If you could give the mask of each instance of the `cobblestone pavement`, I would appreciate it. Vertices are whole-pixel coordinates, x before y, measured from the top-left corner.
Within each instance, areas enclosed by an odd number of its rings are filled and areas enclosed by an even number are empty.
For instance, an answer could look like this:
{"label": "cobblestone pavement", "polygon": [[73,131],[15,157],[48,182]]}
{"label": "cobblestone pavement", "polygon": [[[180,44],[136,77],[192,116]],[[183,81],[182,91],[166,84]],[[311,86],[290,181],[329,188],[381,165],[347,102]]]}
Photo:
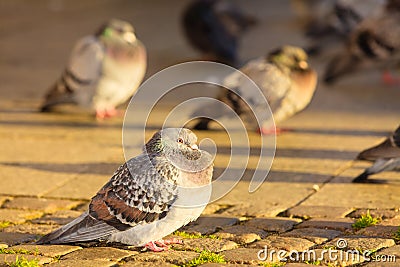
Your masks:
{"label": "cobblestone pavement", "polygon": [[[175,233],[185,243],[173,246],[169,252],[154,253],[116,244],[84,244],[41,246],[31,244],[39,237],[70,221],[86,209],[90,199],[124,160],[122,148],[122,118],[101,122],[95,122],[91,116],[77,112],[71,113],[42,114],[35,111],[46,88],[62,68],[63,59],[55,56],[67,52],[73,39],[82,34],[70,29],[82,23],[82,27],[88,29],[106,17],[120,13],[126,18],[132,8],[140,26],[154,32],[142,31],[144,43],[148,44],[150,69],[148,75],[183,58],[196,55],[184,43],[176,28],[170,32],[176,43],[166,42],[164,47],[159,42],[167,33],[157,31],[157,22],[147,23],[146,10],[154,10],[156,16],[165,17],[167,8],[160,0],[153,6],[140,0],[142,11],[135,10],[140,5],[125,1],[85,2],[69,6],[63,1],[38,1],[36,6],[20,0],[15,6],[4,1],[1,22],[7,21],[9,26],[0,26],[3,41],[0,46],[5,53],[5,60],[0,63],[2,82],[0,112],[0,266],[15,264],[23,259],[47,266],[167,266],[197,264],[204,266],[245,266],[254,265],[277,266],[304,266],[308,264],[338,266],[399,266],[394,262],[386,262],[400,257],[400,173],[386,172],[372,177],[379,183],[369,184],[352,184],[351,180],[370,164],[353,160],[359,151],[378,142],[398,125],[400,89],[381,86],[378,73],[372,72],[367,75],[357,75],[329,89],[320,84],[313,102],[307,110],[281,125],[292,130],[278,136],[276,156],[267,180],[255,193],[248,193],[248,178],[258,157],[250,156],[249,169],[235,188],[223,198],[209,205],[199,219]],[[245,7],[259,15],[266,14],[260,25],[246,37],[243,43],[243,58],[254,57],[256,52],[283,42],[305,42],[291,33],[294,22],[283,22],[288,2],[264,6],[265,1],[255,1]],[[160,127],[170,106],[166,105],[156,109],[149,122],[146,138]],[[219,147],[230,146],[223,131],[196,132],[200,140],[207,137],[214,140]],[[377,219],[377,223],[360,229],[352,225],[367,214]],[[230,156],[221,150],[215,161],[216,169],[224,169]],[[266,29],[276,34],[284,28],[288,31],[269,42],[260,35]],[[248,133],[254,149],[260,146],[259,137],[254,133]],[[30,23],[32,19],[32,27],[19,34],[16,30],[23,24]],[[41,47],[35,37],[51,32]],[[16,7],[22,18],[13,20],[10,11]],[[54,46],[45,57],[42,50],[34,54],[34,49],[44,49]],[[178,6],[172,12],[177,14],[182,6],[181,1],[170,1]],[[46,24],[40,17],[46,12],[51,13]],[[291,251],[310,251],[304,254],[288,256]],[[55,36],[60,29],[66,32],[59,41]],[[22,41],[25,37],[31,38],[34,48]],[[319,68],[325,61],[316,58],[314,64]],[[48,10],[60,8],[56,5],[65,5],[62,12]],[[72,15],[76,20],[64,25]],[[81,12],[92,10],[85,18]],[[279,261],[279,257],[286,257],[287,261]],[[252,37],[260,42],[250,43]],[[225,263],[211,263],[212,259]],[[175,26],[175,17],[170,24]],[[356,252],[364,255],[357,258]],[[48,9],[42,7],[49,3]]]}

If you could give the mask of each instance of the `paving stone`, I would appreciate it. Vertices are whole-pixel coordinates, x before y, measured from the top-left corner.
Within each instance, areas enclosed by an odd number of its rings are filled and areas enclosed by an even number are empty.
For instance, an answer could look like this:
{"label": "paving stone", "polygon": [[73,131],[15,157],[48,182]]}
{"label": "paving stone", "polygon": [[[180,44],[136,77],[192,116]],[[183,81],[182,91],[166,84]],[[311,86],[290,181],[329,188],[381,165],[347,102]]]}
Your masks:
{"label": "paving stone", "polygon": [[47,213],[51,213],[61,209],[71,209],[79,205],[82,202],[66,200],[56,199],[32,198],[28,197],[16,197],[9,201],[4,204],[5,208],[17,209],[30,210],[38,210],[43,211]]}
{"label": "paving stone", "polygon": [[80,174],[72,179],[71,179],[59,187],[45,193],[42,197],[61,198],[67,196],[72,199],[79,199],[90,200],[104,184],[108,182],[112,173],[106,175],[90,174]]}
{"label": "paving stone", "polygon": [[68,223],[82,214],[83,213],[79,211],[69,210],[59,210],[52,214],[48,214],[40,218],[32,220],[33,223],[42,224],[49,224],[64,225]]}
{"label": "paving stone", "polygon": [[0,238],[1,242],[6,244],[10,246],[22,243],[25,243],[36,239],[40,236],[36,235],[19,233],[14,233],[0,232]]}
{"label": "paving stone", "polygon": [[201,251],[204,250],[208,250],[212,252],[219,252],[227,250],[234,249],[238,247],[238,244],[232,241],[228,240],[219,239],[203,238],[195,238],[193,239],[183,239],[184,244],[180,245],[173,245],[174,249],[183,250],[191,250],[195,251],[197,250]]}
{"label": "paving stone", "polygon": [[[320,191],[303,202],[303,204],[308,206],[319,205],[322,203],[330,203],[334,201],[336,207],[348,207],[370,209],[394,209],[399,207],[400,203],[400,194],[398,194],[400,189],[399,185],[393,184],[366,184],[344,183],[330,183],[322,187]],[[384,194],[376,193],[378,192],[385,192]]]}
{"label": "paving stone", "polygon": [[0,207],[2,207],[2,206],[6,201],[10,199],[11,198],[7,197],[0,196]]}
{"label": "paving stone", "polygon": [[26,233],[39,235],[43,235],[55,230],[60,227],[58,226],[60,225],[52,225],[36,224],[27,223],[23,224],[13,225],[3,229],[4,232],[13,233]]}
{"label": "paving stone", "polygon": [[342,240],[346,240],[346,249],[355,249],[363,251],[367,250],[374,251],[381,250],[379,249],[390,247],[395,245],[394,239],[376,237],[356,236],[345,236],[343,237],[339,237],[332,240],[327,243],[326,244],[327,247],[331,246],[336,247],[338,247],[338,241],[343,242]]}
{"label": "paving stone", "polygon": [[296,225],[302,221],[303,220],[294,218],[276,217],[266,217],[264,218],[257,218],[251,219],[245,223],[246,226],[250,226],[265,230],[265,231],[282,233],[291,230]]}
{"label": "paving stone", "polygon": [[355,233],[358,235],[362,235],[365,236],[374,237],[393,238],[395,233],[398,231],[399,227],[397,226],[396,226],[375,225],[365,228],[361,229]]}
{"label": "paving stone", "polygon": [[101,260],[118,261],[124,258],[137,253],[136,251],[124,250],[119,249],[110,247],[92,247],[90,248],[86,248],[72,252],[62,257],[63,260]]}
{"label": "paving stone", "polygon": [[352,230],[352,225],[355,221],[349,218],[338,218],[334,219],[324,218],[314,218],[316,219],[311,219],[307,221],[302,222],[302,223],[297,225],[296,228],[317,228],[328,229],[337,230],[341,231]]}
{"label": "paving stone", "polygon": [[25,244],[23,245],[19,245],[11,247],[8,249],[15,250],[25,250],[37,253],[44,256],[51,257],[55,257],[65,255],[74,251],[82,249],[82,248],[78,246],[66,245],[35,245]]}
{"label": "paving stone", "polygon": [[327,266],[349,266],[361,263],[365,261],[364,257],[360,253],[356,253],[348,252],[341,250],[333,250],[332,248],[330,253],[328,249],[316,249],[314,250],[310,250],[295,254],[293,253],[287,257],[288,261],[297,263],[306,262],[319,262],[318,266],[319,265]]}
{"label": "paving stone", "polygon": [[319,206],[309,206],[302,205],[294,207],[288,210],[287,214],[288,216],[299,217],[306,219],[313,218],[340,218],[344,217],[353,210],[352,208],[344,207]]}
{"label": "paving stone", "polygon": [[[198,266],[205,267],[244,267],[255,266],[253,265],[241,264],[237,264],[221,263],[206,263]],[[308,265],[307,267],[309,267]]]}
{"label": "paving stone", "polygon": [[106,267],[115,266],[115,262],[106,260],[78,260],[70,259],[68,260],[61,260],[57,262],[47,265],[45,266],[58,267]]}
{"label": "paving stone", "polygon": [[182,265],[187,262],[199,256],[199,253],[191,251],[182,251],[168,250],[170,251],[160,252],[148,252],[140,253],[138,254],[125,259],[123,260],[128,263],[132,261],[135,262],[150,262],[154,263],[156,262],[157,264],[166,262],[169,263],[177,265]]}
{"label": "paving stone", "polygon": [[[75,176],[77,174],[65,173],[57,173],[25,168],[21,168],[20,166],[8,166],[2,165],[0,169],[0,177],[3,177],[0,180],[0,194],[14,195],[29,196],[37,196],[41,195],[47,191],[52,188],[56,188]],[[35,157],[39,157],[36,155],[28,160],[31,160]],[[44,187],[44,180],[46,185],[48,185]],[[23,176],[23,179],[19,178]],[[21,146],[24,144],[20,144]]]}
{"label": "paving stone", "polygon": [[[225,251],[220,253],[224,256],[226,261],[230,263],[247,264],[256,265],[254,264],[259,264],[265,262],[274,262],[278,261],[277,255],[272,253],[270,258],[268,254],[264,261],[264,259],[259,259],[258,257],[260,249],[250,248],[240,248],[231,250]],[[281,256],[284,257],[284,255]]]}
{"label": "paving stone", "polygon": [[398,216],[393,217],[395,218],[386,219],[380,222],[380,225],[391,226],[399,226],[400,224],[400,216],[396,215]]}
{"label": "paving stone", "polygon": [[387,266],[392,267],[399,266],[400,252],[400,245],[396,245],[391,247],[382,249],[375,254],[376,258],[371,260],[374,261],[369,263],[365,266],[372,267],[378,267],[382,266],[386,267]]}
{"label": "paving stone", "polygon": [[245,244],[253,242],[257,240],[259,240],[267,236],[268,234],[264,230],[254,227],[243,225],[233,225],[235,226],[230,226],[222,227],[222,228],[219,232],[215,233],[215,236],[232,240],[233,241],[241,244]]}
{"label": "paving stone", "polygon": [[26,211],[10,209],[0,209],[0,222],[5,221],[17,224],[22,223],[23,223],[28,220],[33,219],[40,217],[43,213],[42,212],[34,211]]}
{"label": "paving stone", "polygon": [[221,228],[225,226],[231,226],[237,224],[239,221],[239,219],[235,217],[230,217],[222,215],[208,215],[206,216],[202,216],[197,219],[197,220],[182,228],[183,231],[190,233],[199,233],[203,235],[211,234],[216,232],[218,228]]}
{"label": "paving stone", "polygon": [[205,208],[202,213],[202,215],[208,215],[215,214],[215,212],[220,211],[223,206],[213,203],[209,203],[211,204],[208,204]]}
{"label": "paving stone", "polygon": [[317,244],[321,244],[338,236],[342,234],[342,232],[334,230],[315,228],[299,228],[293,230],[289,232],[283,233],[281,236],[293,237],[304,238],[313,242]]}
{"label": "paving stone", "polygon": [[17,258],[20,259],[24,258],[25,259],[29,261],[36,260],[37,260],[38,264],[42,265],[48,263],[50,263],[53,259],[51,258],[37,255],[17,254],[0,254],[0,264],[2,263],[11,264],[16,262]]}
{"label": "paving stone", "polygon": [[384,261],[386,262],[371,262],[363,266],[370,267],[398,267],[399,265],[399,263],[397,262],[390,262]]}
{"label": "paving stone", "polygon": [[[234,187],[232,191],[216,202],[216,204],[232,206],[220,213],[224,215],[239,217],[273,217],[293,206],[297,205],[301,201],[313,192],[312,184],[307,183],[275,182],[268,182],[268,178],[254,193],[248,193],[249,186],[249,182],[245,181],[241,181]],[[225,187],[224,182],[222,182],[220,187]]]}
{"label": "paving stone", "polygon": [[248,247],[261,249],[266,247],[270,248],[274,248],[274,249],[290,251],[294,250],[298,251],[302,251],[306,250],[315,245],[316,244],[306,239],[291,237],[272,236],[268,236],[268,237],[262,240],[255,242]]}
{"label": "paving stone", "polygon": [[348,215],[347,217],[355,218],[359,218],[363,215],[366,215],[369,211],[369,213],[372,217],[384,219],[389,219],[394,218],[394,217],[399,215],[399,211],[395,210],[385,209],[358,209]]}
{"label": "paving stone", "polygon": [[158,262],[155,264],[155,262],[142,262],[144,261],[137,262],[131,261],[123,264],[118,266],[129,267],[154,267],[155,265],[160,267],[176,267],[176,265],[170,263],[164,262]]}

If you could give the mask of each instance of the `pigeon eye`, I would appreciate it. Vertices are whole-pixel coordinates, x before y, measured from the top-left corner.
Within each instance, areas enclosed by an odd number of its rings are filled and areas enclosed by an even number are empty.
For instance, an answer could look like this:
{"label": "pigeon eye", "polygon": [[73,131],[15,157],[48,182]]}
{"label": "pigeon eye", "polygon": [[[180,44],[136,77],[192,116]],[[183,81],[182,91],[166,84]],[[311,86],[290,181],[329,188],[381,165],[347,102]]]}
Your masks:
{"label": "pigeon eye", "polygon": [[178,143],[182,143],[183,145],[184,141],[182,138],[178,138],[177,141]]}

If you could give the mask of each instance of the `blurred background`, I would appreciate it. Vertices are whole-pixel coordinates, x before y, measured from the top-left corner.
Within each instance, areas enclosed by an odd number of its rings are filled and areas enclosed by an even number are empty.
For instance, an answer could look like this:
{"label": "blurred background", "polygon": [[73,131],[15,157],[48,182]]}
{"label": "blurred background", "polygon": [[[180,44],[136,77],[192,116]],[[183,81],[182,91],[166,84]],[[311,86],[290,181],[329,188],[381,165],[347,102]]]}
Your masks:
{"label": "blurred background", "polygon": [[[199,53],[189,45],[185,38],[181,24],[182,11],[190,1],[172,0],[168,1],[156,0],[147,1],[143,0],[87,0],[83,1],[47,0],[30,1],[18,0],[11,1],[0,0],[0,100],[4,106],[15,107],[19,103],[32,108],[38,106],[50,85],[58,78],[65,65],[75,41],[81,37],[92,33],[103,23],[111,18],[120,18],[132,23],[140,40],[145,44],[148,54],[148,66],[146,78],[166,67],[182,62],[200,59]],[[303,23],[295,14],[292,1],[233,0],[245,12],[257,18],[258,23],[242,36],[239,51],[240,62],[244,63],[251,59],[265,55],[272,49],[284,44],[290,44],[306,47],[308,43],[302,27]],[[379,70],[371,69],[344,78],[334,85],[329,87],[320,82],[314,98],[309,108],[322,111],[336,110],[359,112],[369,112],[373,115],[400,110],[400,105],[392,100],[400,98],[400,88],[384,86],[381,81]],[[311,64],[321,74],[331,54],[327,52],[311,57]],[[175,97],[170,101],[180,101]],[[338,41],[337,46],[341,45]]]}

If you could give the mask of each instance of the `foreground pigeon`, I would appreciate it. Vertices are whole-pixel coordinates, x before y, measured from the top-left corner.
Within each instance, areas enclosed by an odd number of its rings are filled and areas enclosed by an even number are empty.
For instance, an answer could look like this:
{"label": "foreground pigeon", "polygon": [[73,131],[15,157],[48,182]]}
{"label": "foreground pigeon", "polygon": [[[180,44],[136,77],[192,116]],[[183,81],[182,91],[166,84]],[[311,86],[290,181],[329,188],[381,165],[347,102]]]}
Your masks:
{"label": "foreground pigeon", "polygon": [[62,75],[50,89],[46,96],[45,102],[41,108],[42,111],[51,111],[52,108],[60,104],[70,103],[77,104],[83,107],[93,109],[96,113],[96,117],[100,119],[116,115],[117,113],[115,108],[129,99],[138,88],[145,74],[147,61],[145,47],[136,37],[133,28],[131,24],[122,20],[112,19],[98,30],[96,34],[87,36],[80,39],[76,44],[70,56],[69,61]]}
{"label": "foreground pigeon", "polygon": [[[235,72],[227,77],[222,85],[233,90],[233,92],[223,88],[219,95],[218,99],[229,106],[240,116],[247,122],[247,126],[255,130],[259,130],[262,134],[270,134],[280,130],[274,128],[274,121],[278,123],[292,116],[305,108],[310,102],[316,89],[317,79],[317,73],[307,64],[307,55],[302,48],[291,46],[284,46],[270,53],[266,57],[253,60],[239,70],[249,77],[261,90],[267,100],[273,114],[273,118],[263,118],[261,128],[256,125],[252,111],[241,98],[245,99],[252,107],[253,110],[260,109],[265,109],[265,102],[256,95],[255,95],[246,87],[250,85],[240,72]],[[196,124],[195,129],[202,130],[207,129],[210,119],[203,118]],[[225,114],[218,114],[218,109],[210,107],[209,109],[211,118],[219,118]],[[196,117],[197,110],[193,113]]]}
{"label": "foreground pigeon", "polygon": [[358,155],[357,159],[363,160],[374,161],[374,164],[353,180],[353,182],[358,183],[367,182],[368,176],[374,174],[385,171],[389,171],[397,169],[400,169],[400,125],[394,132],[393,134],[378,145],[363,151]]}
{"label": "foreground pigeon", "polygon": [[369,67],[374,67],[380,69],[390,69],[397,66],[400,62],[400,26],[400,0],[388,0],[378,14],[367,17],[360,23],[359,23],[350,36],[347,45],[342,51],[338,52],[328,64],[324,74],[324,81],[331,84],[346,75],[353,73],[357,70]]}
{"label": "foreground pigeon", "polygon": [[238,45],[241,35],[252,25],[256,22],[255,18],[243,13],[239,8],[229,1],[219,0],[196,0],[191,2],[184,12],[182,22],[185,35],[192,46],[201,51],[204,55],[206,60],[210,60],[219,62],[234,66],[238,63]]}
{"label": "foreground pigeon", "polygon": [[168,244],[182,242],[176,239],[168,240],[160,240],[165,236],[199,217],[209,200],[211,192],[211,181],[213,170],[212,158],[210,154],[199,149],[196,144],[197,138],[195,134],[186,128],[166,128],[154,134],[143,148],[143,153],[129,160],[116,171],[108,183],[103,186],[90,202],[89,209],[79,217],[61,228],[41,238],[36,244],[58,244],[99,240],[122,243],[135,246],[144,246],[154,251],[166,250]]}

